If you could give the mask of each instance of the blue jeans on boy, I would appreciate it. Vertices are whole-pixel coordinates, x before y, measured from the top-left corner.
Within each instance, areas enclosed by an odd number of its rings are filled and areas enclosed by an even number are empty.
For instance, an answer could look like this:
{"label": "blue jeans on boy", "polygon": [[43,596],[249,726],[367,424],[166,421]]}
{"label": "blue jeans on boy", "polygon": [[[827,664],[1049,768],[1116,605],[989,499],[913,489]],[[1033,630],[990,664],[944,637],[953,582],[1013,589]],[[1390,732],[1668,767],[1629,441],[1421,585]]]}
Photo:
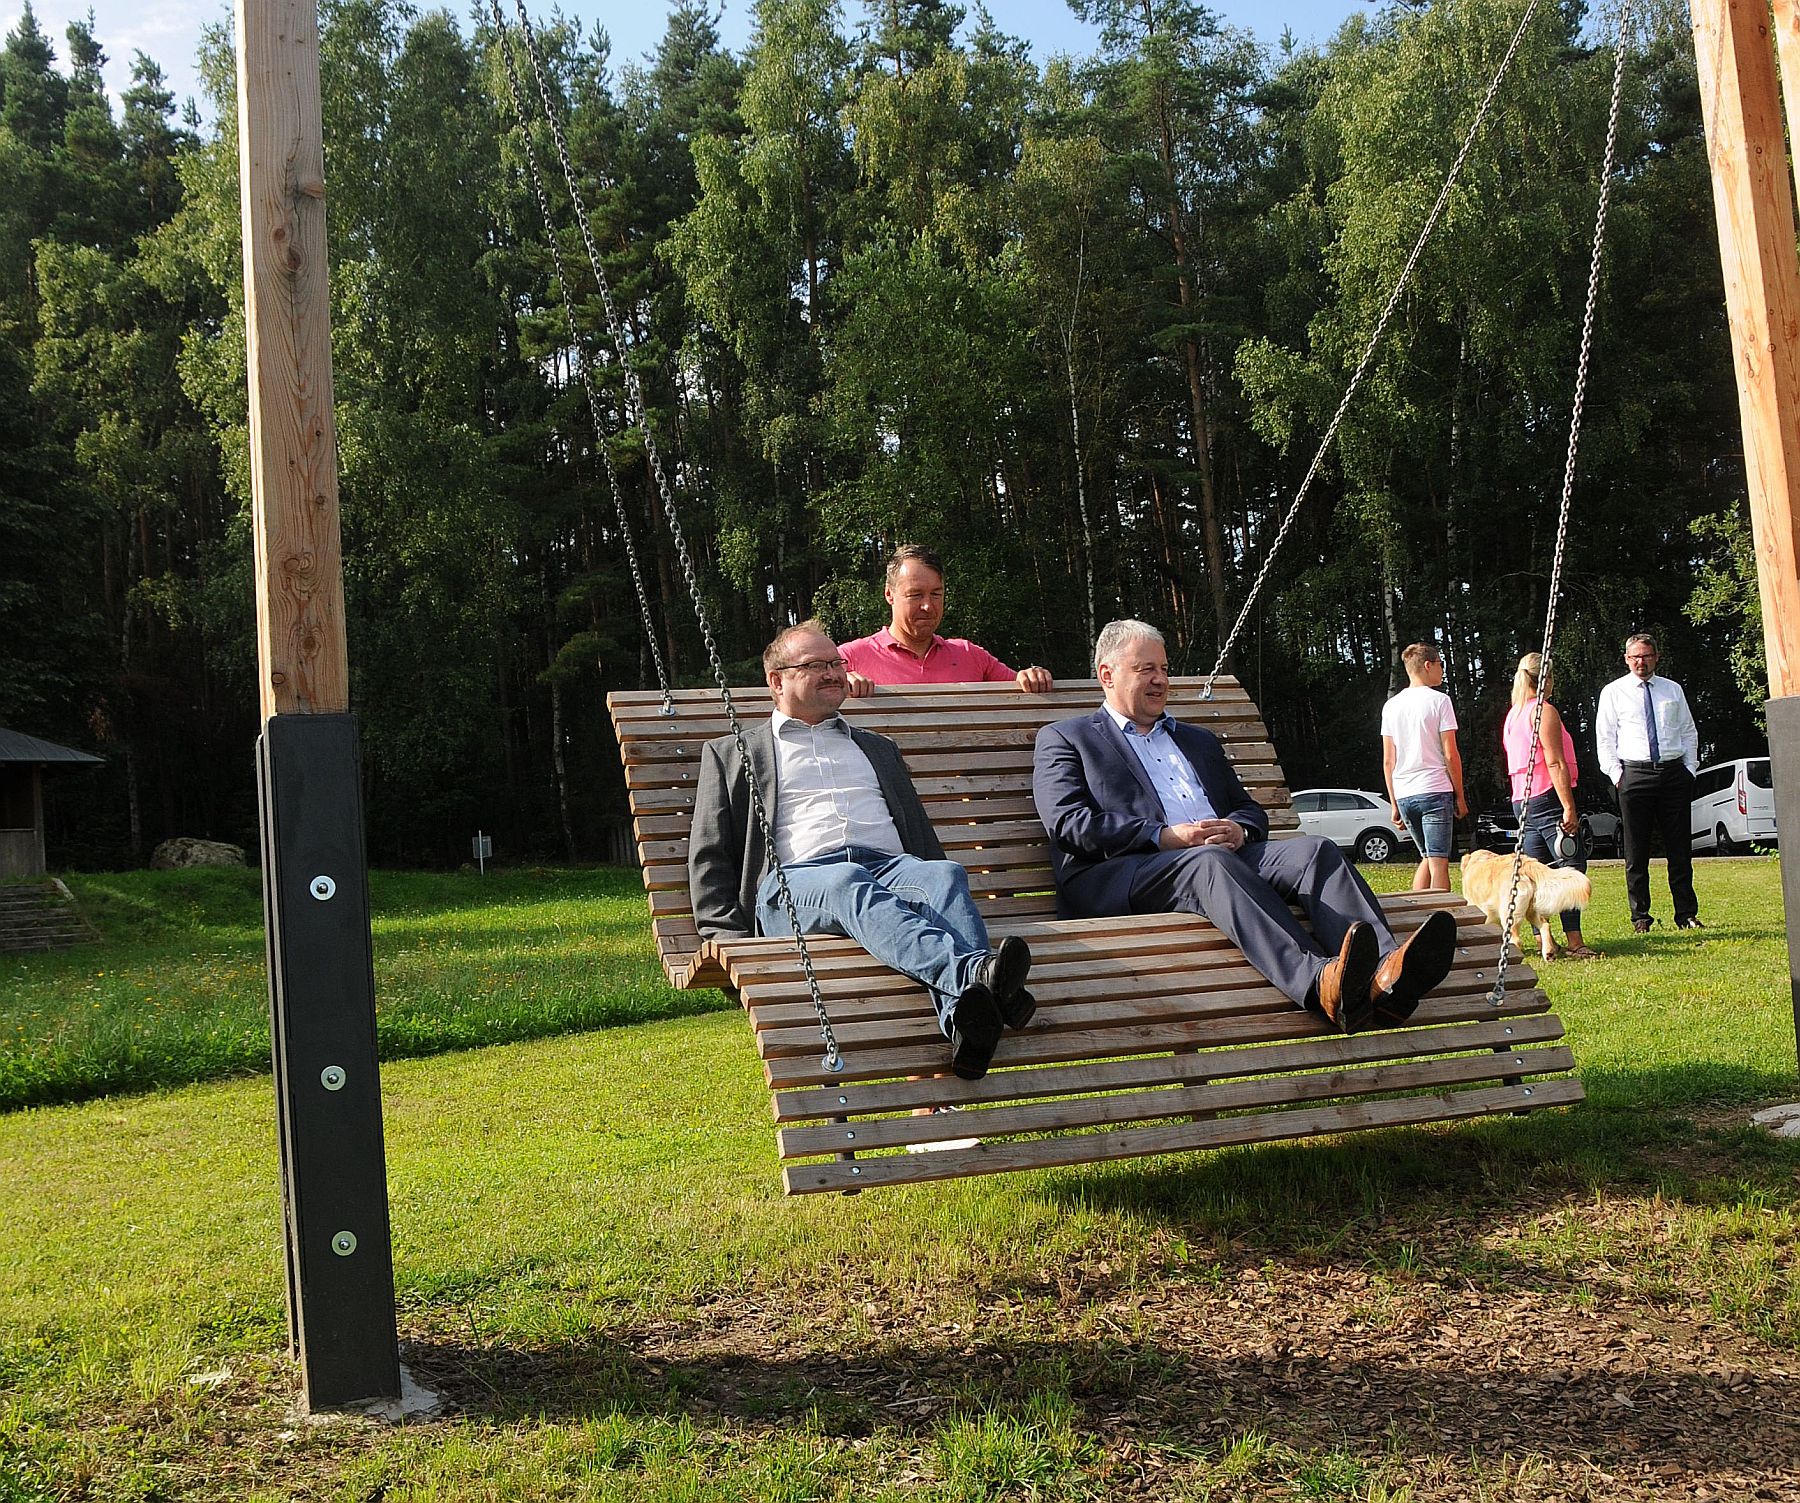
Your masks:
{"label": "blue jeans on boy", "polygon": [[1448,858],[1451,854],[1455,813],[1455,796],[1453,792],[1445,791],[1401,797],[1398,801],[1400,814],[1423,857]]}
{"label": "blue jeans on boy", "polygon": [[[1523,828],[1522,851],[1527,857],[1555,866],[1587,872],[1586,854],[1578,845],[1576,854],[1565,860],[1557,859],[1552,843],[1560,830],[1562,815],[1560,796],[1553,790],[1547,790],[1534,796],[1527,802],[1514,801],[1513,808]],[[1579,932],[1581,925],[1581,909],[1562,912],[1560,919],[1566,937],[1571,929]]]}
{"label": "blue jeans on boy", "polygon": [[[906,854],[892,855],[866,848],[852,847],[783,867],[804,933],[853,937],[877,960],[924,984],[931,993],[940,1026],[948,1036],[950,1012],[990,949],[986,928],[970,894],[966,870],[954,860],[924,860]],[[772,870],[758,888],[758,926],[765,936],[793,933]]]}

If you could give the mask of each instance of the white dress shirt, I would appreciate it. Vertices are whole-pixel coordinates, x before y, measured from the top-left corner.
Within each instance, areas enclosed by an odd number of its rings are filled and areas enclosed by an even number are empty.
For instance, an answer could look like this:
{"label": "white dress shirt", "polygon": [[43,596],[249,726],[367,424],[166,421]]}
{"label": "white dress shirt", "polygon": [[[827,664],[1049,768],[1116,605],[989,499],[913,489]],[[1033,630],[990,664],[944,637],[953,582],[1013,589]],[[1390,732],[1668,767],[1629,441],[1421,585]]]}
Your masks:
{"label": "white dress shirt", "polygon": [[1663,763],[1684,762],[1690,774],[1698,769],[1698,732],[1683,691],[1676,682],[1657,675],[1646,681],[1629,672],[1605,685],[1599,697],[1596,722],[1596,749],[1602,770],[1617,785],[1621,779],[1623,762],[1651,762],[1644,684],[1648,683],[1656,720],[1659,759]]}
{"label": "white dress shirt", "polygon": [[1139,732],[1134,722],[1108,704],[1104,708],[1124,735],[1128,744],[1142,765],[1163,807],[1166,823],[1179,824],[1217,817],[1190,762],[1177,745],[1172,734],[1173,719],[1165,712],[1158,718],[1147,735]]}
{"label": "white dress shirt", "polygon": [[855,845],[897,856],[905,851],[870,760],[852,738],[847,722],[838,714],[814,726],[777,711],[772,712],[773,738],[777,761],[777,796],[774,823],[776,854],[784,865],[811,859]]}

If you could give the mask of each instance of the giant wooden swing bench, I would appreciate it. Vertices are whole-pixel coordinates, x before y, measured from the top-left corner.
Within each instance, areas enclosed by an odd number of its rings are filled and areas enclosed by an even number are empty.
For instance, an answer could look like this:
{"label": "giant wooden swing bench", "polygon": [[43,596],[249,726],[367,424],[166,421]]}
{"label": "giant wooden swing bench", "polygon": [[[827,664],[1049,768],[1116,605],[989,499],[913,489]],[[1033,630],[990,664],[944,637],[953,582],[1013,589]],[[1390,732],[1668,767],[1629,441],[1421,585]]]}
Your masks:
{"label": "giant wooden swing bench", "polygon": [[[614,693],[607,701],[617,730],[658,951],[671,986],[734,990],[749,1015],[772,1097],[787,1193],[833,1191],[1530,1110],[1582,1100],[1563,1030],[1529,969],[1511,965],[1504,1003],[1490,1001],[1499,934],[1453,894],[1383,897],[1392,927],[1404,935],[1432,908],[1452,908],[1460,924],[1456,967],[1405,1028],[1338,1036],[1292,1006],[1203,918],[1176,914],[1068,921],[1056,918],[1046,835],[1030,800],[1032,748],[1041,725],[1096,706],[1100,690],[1089,680],[1036,696],[991,683],[883,690],[844,706],[853,722],[897,741],[948,855],[963,862],[992,931],[1028,937],[1038,1014],[1025,1030],[1004,1035],[989,1075],[973,1084],[945,1075],[947,1052],[922,986],[881,966],[849,939],[817,937],[808,944],[844,1063],[830,1075],[794,941],[768,938],[701,942],[692,921],[685,857],[702,745],[730,728],[715,691],[677,691],[671,718],[657,692]],[[1174,680],[1170,708],[1220,734],[1245,785],[1269,812],[1272,839],[1297,831],[1290,796],[1256,707],[1233,679],[1218,679],[1212,701],[1201,701],[1199,679]],[[769,713],[769,694],[763,688],[732,691],[745,722]],[[907,1154],[904,1145],[977,1135],[978,1148]],[[914,1107],[966,1105],[958,1115],[913,1115]]]}

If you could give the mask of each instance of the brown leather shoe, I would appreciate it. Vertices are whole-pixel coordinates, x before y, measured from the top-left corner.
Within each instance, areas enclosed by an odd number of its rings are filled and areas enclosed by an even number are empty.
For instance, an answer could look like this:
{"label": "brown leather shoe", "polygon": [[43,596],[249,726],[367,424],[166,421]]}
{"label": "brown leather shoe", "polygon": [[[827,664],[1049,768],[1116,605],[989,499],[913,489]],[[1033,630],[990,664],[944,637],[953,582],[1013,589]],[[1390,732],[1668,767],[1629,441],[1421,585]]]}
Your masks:
{"label": "brown leather shoe", "polygon": [[1341,1033],[1354,1031],[1367,1027],[1372,1019],[1370,988],[1379,963],[1378,943],[1373,929],[1367,923],[1355,922],[1348,929],[1337,957],[1327,963],[1315,982],[1313,996],[1314,1008]]}
{"label": "brown leather shoe", "polygon": [[1396,1026],[1408,1021],[1422,998],[1445,979],[1455,959],[1457,925],[1453,914],[1441,909],[1431,912],[1409,938],[1381,962],[1372,982],[1372,1003],[1378,1026]]}

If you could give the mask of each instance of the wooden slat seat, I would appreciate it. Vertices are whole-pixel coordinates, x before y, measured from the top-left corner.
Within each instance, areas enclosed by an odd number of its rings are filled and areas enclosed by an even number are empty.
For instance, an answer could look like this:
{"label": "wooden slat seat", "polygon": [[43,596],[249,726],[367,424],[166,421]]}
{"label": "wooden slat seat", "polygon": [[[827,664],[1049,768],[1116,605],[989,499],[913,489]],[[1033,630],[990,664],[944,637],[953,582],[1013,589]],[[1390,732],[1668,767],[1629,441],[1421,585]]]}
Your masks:
{"label": "wooden slat seat", "polygon": [[[1459,940],[1455,968],[1405,1028],[1335,1036],[1270,985],[1206,919],[1180,913],[1076,920],[1057,919],[1047,838],[1030,799],[1031,751],[1040,726],[1098,705],[1098,685],[1082,680],[1030,697],[1005,684],[886,689],[844,705],[853,722],[897,741],[948,854],[964,864],[991,932],[1028,938],[1038,1013],[1026,1030],[1006,1033],[987,1077],[971,1084],[945,1074],[946,1048],[923,987],[881,965],[849,939],[818,937],[808,947],[844,1061],[831,1074],[792,939],[700,940],[693,923],[685,863],[700,748],[730,725],[715,691],[677,691],[671,717],[654,691],[610,695],[659,955],[672,986],[731,990],[745,1007],[773,1101],[786,1191],[803,1194],[1538,1109],[1583,1098],[1560,1027],[1528,966],[1511,966],[1505,1003],[1490,1000],[1499,935],[1454,894],[1386,896],[1390,924],[1403,935],[1437,907],[1456,914]],[[1177,715],[1215,730],[1279,839],[1298,830],[1285,780],[1257,708],[1233,679],[1202,701],[1200,679],[1175,679],[1169,700]],[[761,688],[732,691],[746,727],[770,712],[769,693]],[[979,1148],[906,1153],[908,1144],[980,1136]],[[964,1106],[956,1115],[914,1115],[917,1107]]]}

